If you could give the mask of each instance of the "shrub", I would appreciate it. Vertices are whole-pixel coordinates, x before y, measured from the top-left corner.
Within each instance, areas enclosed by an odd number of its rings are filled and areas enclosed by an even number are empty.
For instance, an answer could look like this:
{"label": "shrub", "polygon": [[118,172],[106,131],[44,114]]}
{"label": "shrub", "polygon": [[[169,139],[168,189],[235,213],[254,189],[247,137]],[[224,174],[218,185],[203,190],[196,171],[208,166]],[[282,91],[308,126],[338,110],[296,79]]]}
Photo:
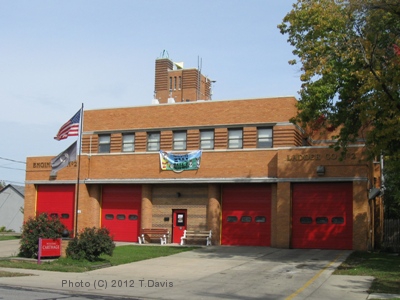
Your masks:
{"label": "shrub", "polygon": [[23,224],[20,245],[20,251],[19,256],[30,258],[37,258],[38,252],[38,246],[39,238],[61,238],[63,231],[67,229],[63,223],[57,218],[49,218],[47,214],[43,213],[33,218],[31,217]]}
{"label": "shrub", "polygon": [[68,246],[66,250],[66,256],[76,260],[88,259],[86,260],[90,261],[96,261],[101,254],[106,254],[112,256],[115,245],[113,241],[107,228],[97,228],[93,227],[83,229],[79,234],[70,241]]}
{"label": "shrub", "polygon": [[12,229],[6,229],[6,227],[5,226],[1,226],[0,229],[0,233],[7,233],[14,232],[14,230]]}

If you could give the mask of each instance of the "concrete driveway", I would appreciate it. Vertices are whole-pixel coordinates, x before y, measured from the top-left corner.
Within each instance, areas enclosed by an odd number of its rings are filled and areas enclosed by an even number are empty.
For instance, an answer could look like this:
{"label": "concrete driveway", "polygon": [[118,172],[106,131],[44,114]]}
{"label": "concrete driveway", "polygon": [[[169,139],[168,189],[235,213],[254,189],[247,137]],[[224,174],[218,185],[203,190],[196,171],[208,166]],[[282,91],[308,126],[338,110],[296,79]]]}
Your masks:
{"label": "concrete driveway", "polygon": [[332,272],[352,251],[288,249],[279,249],[264,247],[245,247],[211,246],[170,256],[153,259],[82,273],[66,273],[28,270],[36,276],[5,278],[0,278],[0,284],[58,290],[72,293],[77,292],[95,294],[133,297],[139,299],[298,299],[367,299],[367,291],[373,278],[356,276],[332,276]]}
{"label": "concrete driveway", "polygon": [[20,240],[19,239],[17,240],[12,240],[0,241],[0,257],[4,257],[15,256],[19,253]]}

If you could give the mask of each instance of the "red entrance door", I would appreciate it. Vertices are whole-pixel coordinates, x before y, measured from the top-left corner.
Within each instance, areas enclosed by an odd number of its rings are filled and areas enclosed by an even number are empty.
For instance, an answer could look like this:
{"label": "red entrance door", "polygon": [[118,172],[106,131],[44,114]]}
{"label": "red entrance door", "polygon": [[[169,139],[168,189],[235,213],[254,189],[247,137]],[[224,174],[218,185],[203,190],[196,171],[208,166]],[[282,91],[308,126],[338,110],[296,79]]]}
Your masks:
{"label": "red entrance door", "polygon": [[179,243],[181,242],[181,238],[184,234],[184,230],[186,230],[187,212],[187,210],[173,210],[173,221],[172,238],[172,242],[175,243]]}

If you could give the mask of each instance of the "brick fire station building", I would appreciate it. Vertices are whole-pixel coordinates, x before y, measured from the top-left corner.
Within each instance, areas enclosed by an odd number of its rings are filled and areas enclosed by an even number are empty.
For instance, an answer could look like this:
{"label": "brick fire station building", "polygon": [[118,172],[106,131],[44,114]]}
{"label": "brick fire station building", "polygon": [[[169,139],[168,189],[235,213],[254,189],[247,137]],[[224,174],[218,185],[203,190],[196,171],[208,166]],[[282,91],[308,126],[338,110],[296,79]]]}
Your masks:
{"label": "brick fire station building", "polygon": [[212,230],[212,245],[254,245],[284,248],[306,248],[368,250],[379,236],[382,211],[380,198],[369,197],[371,188],[379,186],[380,173],[379,164],[367,159],[362,143],[350,146],[344,161],[339,159],[340,154],[329,147],[332,142],[329,135],[308,136],[300,127],[288,122],[296,113],[296,98],[284,97],[217,101],[211,99],[212,81],[196,69],[186,69],[165,57],[155,62],[155,91],[153,103],[146,106],[84,110],[81,155],[78,161],[59,171],[56,178],[50,178],[52,157],[27,157],[27,163],[24,212],[26,218],[44,212],[58,216],[72,232],[87,227],[108,227],[116,241],[137,242],[140,228],[166,228],[170,230],[169,243],[178,243],[184,230]]}

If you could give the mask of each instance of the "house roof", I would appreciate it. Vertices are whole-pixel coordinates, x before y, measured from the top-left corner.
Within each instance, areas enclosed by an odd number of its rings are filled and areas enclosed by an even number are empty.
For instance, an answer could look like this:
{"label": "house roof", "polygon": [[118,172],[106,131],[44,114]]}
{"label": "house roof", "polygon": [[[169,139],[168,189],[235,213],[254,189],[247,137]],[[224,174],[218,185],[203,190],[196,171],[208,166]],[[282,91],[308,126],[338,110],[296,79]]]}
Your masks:
{"label": "house roof", "polygon": [[10,188],[12,189],[23,197],[24,197],[25,186],[21,186],[9,184],[3,188],[0,192],[0,194],[7,189]]}

